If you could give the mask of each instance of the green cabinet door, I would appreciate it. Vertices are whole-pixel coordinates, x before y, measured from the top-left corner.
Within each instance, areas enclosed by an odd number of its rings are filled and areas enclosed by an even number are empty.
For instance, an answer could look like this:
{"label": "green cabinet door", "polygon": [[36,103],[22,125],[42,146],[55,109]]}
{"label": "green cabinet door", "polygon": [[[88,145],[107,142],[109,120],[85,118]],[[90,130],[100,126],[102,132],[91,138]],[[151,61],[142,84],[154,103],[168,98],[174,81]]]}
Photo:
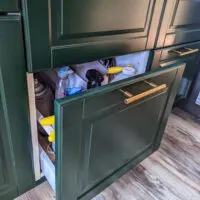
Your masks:
{"label": "green cabinet door", "polygon": [[98,1],[90,0],[51,0],[47,1],[33,0],[32,1],[22,0],[26,42],[28,65],[28,72],[34,72],[47,69],[54,67],[71,64],[84,62],[117,55],[153,48],[163,4],[163,0],[102,0]]}
{"label": "green cabinet door", "polygon": [[167,0],[166,2],[166,6],[164,12],[159,35],[157,45],[158,48],[190,42],[196,41],[200,40],[200,19],[199,15],[200,11],[200,1],[196,0]]}
{"label": "green cabinet door", "polygon": [[30,141],[31,139],[28,118],[28,97],[26,83],[26,72],[25,68],[23,44],[20,20],[20,16],[7,16],[5,17],[1,16],[0,19],[0,199],[5,200],[10,200],[22,193],[33,187],[34,183],[31,154],[31,145]]}
{"label": "green cabinet door", "polygon": [[2,101],[0,99],[0,128],[1,126],[0,133],[0,199],[10,199],[10,200],[17,196],[17,191],[15,175],[14,168],[12,161],[12,147],[9,142],[10,137],[9,139],[8,131],[6,128],[6,124],[5,117],[3,109]]}
{"label": "green cabinet door", "polygon": [[18,11],[18,9],[19,1],[17,0],[1,0],[0,3],[0,12],[16,11]]}
{"label": "green cabinet door", "polygon": [[[57,199],[63,199],[77,200],[78,198],[85,199],[90,199],[119,177],[129,169],[137,164],[155,150],[159,146],[163,132],[159,130],[164,127],[168,116],[172,106],[173,100],[176,94],[177,87],[184,69],[184,64],[180,64],[146,75],[105,86],[99,89],[95,89],[79,95],[56,101],[55,105],[56,127],[56,187]],[[149,82],[161,87],[164,83],[166,87],[145,97],[141,98],[134,102],[126,104],[126,96],[122,91],[126,91],[134,96],[152,89],[152,84],[149,85]]]}

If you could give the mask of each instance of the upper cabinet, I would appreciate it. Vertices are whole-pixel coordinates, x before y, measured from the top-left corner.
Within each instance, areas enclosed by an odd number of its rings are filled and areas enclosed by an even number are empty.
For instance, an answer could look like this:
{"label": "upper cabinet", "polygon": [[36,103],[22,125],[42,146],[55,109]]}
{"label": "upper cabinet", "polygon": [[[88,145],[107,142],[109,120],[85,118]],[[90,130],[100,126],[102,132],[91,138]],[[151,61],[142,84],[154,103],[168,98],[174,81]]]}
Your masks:
{"label": "upper cabinet", "polygon": [[22,0],[23,10],[23,14],[25,29],[28,69],[29,72],[36,72],[54,67],[76,63],[80,63],[107,57],[153,48],[158,27],[159,21],[163,6],[163,0],[102,0],[98,1],[90,0],[54,0],[44,1],[36,0],[32,1]]}
{"label": "upper cabinet", "polygon": [[18,11],[18,0],[0,0],[0,12],[14,11]]}
{"label": "upper cabinet", "polygon": [[162,22],[157,44],[157,47],[163,47],[180,44],[200,40],[200,15],[199,17],[200,11],[200,0],[167,0]]}

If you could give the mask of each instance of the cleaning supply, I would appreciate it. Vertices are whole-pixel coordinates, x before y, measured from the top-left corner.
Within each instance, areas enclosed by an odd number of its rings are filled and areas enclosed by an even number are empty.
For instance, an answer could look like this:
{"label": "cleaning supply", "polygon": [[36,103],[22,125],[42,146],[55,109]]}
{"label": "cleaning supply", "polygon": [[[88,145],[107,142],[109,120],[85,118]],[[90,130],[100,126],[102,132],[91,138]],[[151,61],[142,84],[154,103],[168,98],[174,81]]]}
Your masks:
{"label": "cleaning supply", "polygon": [[58,76],[59,78],[57,82],[56,87],[55,98],[58,99],[64,98],[66,96],[65,89],[67,88],[67,84],[68,80],[67,81],[68,74],[68,70],[65,66],[64,68],[61,68],[58,72]]}
{"label": "cleaning supply", "polygon": [[48,141],[53,143],[54,141],[55,143],[55,130],[53,130],[50,134],[48,138]]}
{"label": "cleaning supply", "polygon": [[101,84],[104,80],[104,75],[100,73],[100,72],[95,69],[91,69],[89,70],[88,70],[86,74],[86,78],[88,79],[87,89],[94,88],[100,86],[101,86]]}
{"label": "cleaning supply", "polygon": [[68,77],[68,81],[66,85],[67,85],[66,90],[66,96],[69,96],[75,94],[80,93],[86,90],[87,88],[87,84],[80,76],[75,73],[75,71],[68,67],[68,69],[67,67],[69,73]]}
{"label": "cleaning supply", "polygon": [[108,68],[107,74],[114,74],[119,73],[123,71],[123,67],[119,66],[116,66]]}
{"label": "cleaning supply", "polygon": [[52,116],[46,117],[40,120],[40,124],[43,126],[48,126],[56,124],[55,123],[55,116],[54,115]]}
{"label": "cleaning supply", "polygon": [[[59,79],[57,88],[59,88],[56,90],[57,92],[58,99],[61,98],[83,92],[84,91],[87,89],[87,83],[71,69],[71,68],[67,66],[63,68],[62,68],[58,71],[58,75]],[[60,83],[61,81],[62,83],[62,84]]]}
{"label": "cleaning supply", "polygon": [[127,65],[127,66],[123,68],[122,72],[117,74],[117,76],[116,74],[114,78],[111,82],[111,83],[125,79],[129,78],[133,76],[135,76],[136,72],[135,67],[134,69],[131,65]]}
{"label": "cleaning supply", "polygon": [[[40,124],[43,126],[54,126],[55,124],[55,116],[54,115],[52,116],[46,117],[40,120]],[[48,141],[52,143],[55,142],[55,129],[53,129],[53,131],[49,134],[48,139]]]}
{"label": "cleaning supply", "polygon": [[105,75],[107,72],[108,63],[109,62],[105,63],[101,60],[98,60],[96,61],[85,63],[74,65],[71,66],[71,67],[76,73],[77,74],[86,82],[88,82],[88,80],[86,76],[87,72],[90,70],[96,70],[102,74],[103,75]]}
{"label": "cleaning supply", "polygon": [[67,88],[66,91],[67,94],[65,95],[69,96],[83,92],[83,89],[80,87],[76,87],[78,88]]}

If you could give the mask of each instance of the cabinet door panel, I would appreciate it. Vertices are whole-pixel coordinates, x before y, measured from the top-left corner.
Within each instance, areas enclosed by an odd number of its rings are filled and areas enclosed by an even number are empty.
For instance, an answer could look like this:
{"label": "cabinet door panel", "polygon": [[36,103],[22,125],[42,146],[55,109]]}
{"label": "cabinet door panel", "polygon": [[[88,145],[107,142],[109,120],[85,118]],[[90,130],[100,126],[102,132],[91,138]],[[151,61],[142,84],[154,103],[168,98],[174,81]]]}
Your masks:
{"label": "cabinet door panel", "polygon": [[1,99],[0,101],[0,128],[1,126],[0,133],[0,199],[12,199],[17,196],[17,190],[15,176],[14,171],[14,167],[12,163],[12,156],[11,158],[12,152],[11,154],[12,150],[9,141],[9,136],[8,131],[6,128],[5,117],[3,109]]}
{"label": "cabinet door panel", "polygon": [[[88,176],[86,184],[87,187],[92,186],[108,176],[116,170],[143,152],[151,146],[154,140],[160,120],[160,116],[166,101],[167,93],[163,93],[159,95],[131,107],[119,111],[106,116],[90,121],[88,129],[90,129],[91,139],[90,156],[88,168]],[[154,105],[157,105],[155,110]]]}
{"label": "cabinet door panel", "polygon": [[[92,90],[85,93],[70,97],[65,99],[57,100],[55,104],[56,128],[56,180],[57,186],[56,190],[58,199],[68,199],[77,200],[80,196],[84,199],[90,199],[121,175],[132,166],[133,167],[153,151],[155,143],[159,144],[160,140],[156,140],[168,100],[170,98],[170,102],[174,100],[175,92],[171,92],[174,87],[174,80],[181,78],[176,76],[179,70],[183,73],[184,63],[176,66],[172,66],[167,69],[159,71],[143,76],[108,85],[98,90]],[[158,85],[166,84],[167,88],[161,90],[127,105],[124,101],[126,98],[120,89],[122,89],[134,95],[140,94],[153,88],[143,80],[147,80]],[[114,103],[104,108],[96,106],[96,110],[94,105],[104,104],[104,101],[112,102]],[[94,108],[93,112],[87,112],[90,107]],[[95,102],[90,99],[94,97],[98,97]],[[108,94],[113,94],[116,100],[113,102],[113,96]],[[107,98],[100,98],[103,96],[107,96]]]}
{"label": "cabinet door panel", "polygon": [[200,40],[200,20],[199,16],[200,10],[200,1],[192,0],[168,0],[166,4],[166,8],[165,9],[162,23],[158,39],[157,47],[169,46],[174,45],[190,42]]}
{"label": "cabinet door panel", "polygon": [[[26,77],[25,62],[23,44],[22,32],[20,18],[19,16],[1,16],[0,18],[0,178],[0,199],[11,199],[23,193],[34,186],[33,172],[32,168],[30,136],[30,132],[28,120],[29,116],[28,107],[28,97],[26,85]],[[1,176],[2,172],[4,176]]]}
{"label": "cabinet door panel", "polygon": [[[29,71],[37,71],[57,66],[84,62],[117,55],[153,48],[160,16],[163,4],[163,0],[127,0],[123,1],[119,0],[104,0],[96,1],[88,0],[84,1],[78,0],[73,1],[63,0],[53,1],[55,0],[41,2],[38,0],[31,2],[23,0],[24,16],[25,23],[27,46],[28,52],[30,49],[31,54],[28,53]],[[40,2],[40,9],[37,9]]]}
{"label": "cabinet door panel", "polygon": [[18,0],[1,0],[0,3],[0,12],[14,11],[18,11],[18,7],[19,3]]}

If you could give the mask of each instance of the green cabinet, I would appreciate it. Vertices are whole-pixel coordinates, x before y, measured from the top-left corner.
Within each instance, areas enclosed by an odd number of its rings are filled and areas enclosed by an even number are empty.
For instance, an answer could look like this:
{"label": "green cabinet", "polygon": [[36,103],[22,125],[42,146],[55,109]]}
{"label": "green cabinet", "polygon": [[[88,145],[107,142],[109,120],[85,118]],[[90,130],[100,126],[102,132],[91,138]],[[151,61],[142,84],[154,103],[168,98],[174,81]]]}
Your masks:
{"label": "green cabinet", "polygon": [[4,200],[8,199],[10,200],[23,193],[34,185],[31,155],[30,133],[28,119],[28,101],[26,83],[26,75],[24,57],[24,53],[22,35],[21,25],[19,16],[0,16],[0,128],[0,199]]}
{"label": "green cabinet", "polygon": [[200,40],[200,19],[199,15],[200,11],[200,1],[196,0],[167,0],[164,12],[158,39],[156,48],[164,47],[181,44],[183,43],[192,42]]}
{"label": "green cabinet", "polygon": [[72,1],[68,0],[56,0],[44,1],[36,0],[32,1],[22,0],[24,25],[26,42],[26,49],[28,65],[28,71],[33,72],[50,69],[50,68],[77,63],[81,63],[122,54],[125,54],[136,51],[140,51],[153,48],[163,4],[163,0],[127,0],[123,1],[119,0],[102,0],[98,2],[91,0],[76,0]]}
{"label": "green cabinet", "polygon": [[6,128],[5,115],[3,109],[2,101],[0,101],[0,128],[1,126],[0,133],[0,199],[12,199],[17,196],[17,190],[15,176],[14,171],[14,167],[12,163],[12,151],[10,148],[9,138],[8,131]]}
{"label": "green cabinet", "polygon": [[184,64],[178,64],[170,66],[166,69],[129,79],[86,92],[81,94],[55,101],[56,131],[56,194],[58,200],[67,199],[73,200],[82,199],[90,199],[122,175],[128,170],[136,165],[158,148],[160,143],[166,122],[171,109],[184,68]]}
{"label": "green cabinet", "polygon": [[164,67],[170,64],[175,63],[180,61],[186,63],[185,71],[184,72],[177,95],[177,100],[186,99],[187,99],[192,82],[195,76],[198,69],[198,63],[197,65],[200,47],[200,42],[195,42],[193,43],[192,43],[176,46],[160,49],[154,51],[154,56],[152,65],[151,70],[156,69],[162,67]]}
{"label": "green cabinet", "polygon": [[16,11],[18,11],[19,7],[19,1],[17,0],[1,0],[0,3],[0,12]]}

